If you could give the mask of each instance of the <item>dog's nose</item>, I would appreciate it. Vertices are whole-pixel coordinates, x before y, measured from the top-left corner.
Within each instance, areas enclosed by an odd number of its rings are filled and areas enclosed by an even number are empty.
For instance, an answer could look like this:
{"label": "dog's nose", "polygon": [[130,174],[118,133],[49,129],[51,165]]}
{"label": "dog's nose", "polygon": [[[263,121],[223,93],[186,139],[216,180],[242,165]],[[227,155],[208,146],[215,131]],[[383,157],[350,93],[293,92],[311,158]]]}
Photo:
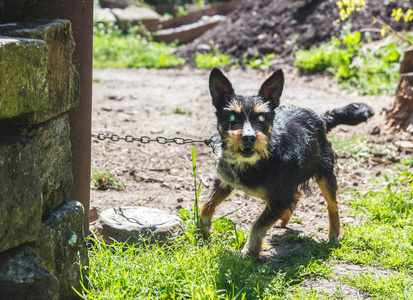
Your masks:
{"label": "dog's nose", "polygon": [[257,138],[254,130],[249,122],[246,122],[244,125],[243,129],[242,140],[243,146],[247,148],[254,148]]}
{"label": "dog's nose", "polygon": [[242,136],[242,140],[244,147],[251,148],[253,148],[255,145],[257,138],[255,134],[253,135],[244,135]]}

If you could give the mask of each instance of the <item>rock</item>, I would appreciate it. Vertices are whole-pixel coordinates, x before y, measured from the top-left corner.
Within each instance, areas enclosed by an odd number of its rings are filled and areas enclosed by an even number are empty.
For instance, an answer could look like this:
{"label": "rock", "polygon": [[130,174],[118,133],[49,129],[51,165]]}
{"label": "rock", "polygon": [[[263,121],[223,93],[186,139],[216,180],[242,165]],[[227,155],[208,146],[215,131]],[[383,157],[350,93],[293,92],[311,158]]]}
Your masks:
{"label": "rock", "polygon": [[57,278],[48,270],[42,265],[42,261],[30,246],[22,246],[5,253],[1,253],[0,260],[0,299],[5,300],[23,299],[28,300],[37,299],[35,300],[46,299],[55,300],[59,299],[59,283]]}
{"label": "rock", "polygon": [[[72,56],[75,46],[70,21],[66,20],[45,20],[41,19],[26,23],[19,23],[13,27],[0,27],[0,34],[9,36],[26,38],[39,40],[43,40],[46,46],[47,68],[46,79],[49,88],[47,110],[18,117],[18,123],[27,124],[38,124],[46,121],[59,115],[67,112],[72,108],[77,106],[79,102],[80,89],[79,84],[79,76],[72,63]],[[22,82],[36,82],[34,77],[28,76],[29,80],[25,80]],[[32,102],[30,97],[24,97],[21,102]],[[7,87],[11,87],[10,83],[8,83]],[[28,68],[27,63],[24,67]]]}
{"label": "rock", "polygon": [[161,210],[143,207],[136,207],[130,206],[128,207],[121,207],[109,209],[102,212],[97,222],[91,227],[91,231],[96,233],[96,236],[103,239],[106,244],[111,244],[114,240],[120,242],[126,242],[129,244],[141,243],[143,238],[147,238],[151,237],[152,241],[155,240],[159,243],[165,243],[169,237],[175,235],[183,230],[179,217],[171,215],[166,212]]}
{"label": "rock", "polygon": [[[80,281],[81,277],[79,262],[82,267],[87,267],[89,263],[88,260],[88,253],[83,230],[83,220],[84,210],[82,204],[76,201],[67,201],[50,215],[41,225],[38,238],[35,243],[36,252],[43,261],[43,265],[54,274],[59,281],[59,299],[72,299],[77,298],[72,286],[78,291],[81,291]],[[86,276],[86,270],[83,269],[83,275]]]}
{"label": "rock", "polygon": [[41,179],[37,163],[39,154],[37,149],[32,140],[23,138],[1,137],[0,140],[0,246],[0,252],[10,249],[24,243],[34,241],[37,237],[40,227],[42,212],[42,190]]}
{"label": "rock", "polygon": [[41,180],[43,199],[43,203],[42,207],[43,213],[43,218],[47,217],[53,210],[65,202],[69,197],[73,185],[71,145],[69,136],[70,134],[70,128],[67,114],[63,115],[37,126],[25,135],[32,138],[37,151],[39,155],[36,165],[41,175]]}
{"label": "rock", "polygon": [[131,1],[125,0],[99,0],[100,6],[103,8],[124,8],[128,6],[130,2]]}
{"label": "rock", "polygon": [[89,222],[91,223],[97,220],[98,220],[99,216],[101,212],[101,211],[98,207],[94,206],[93,205],[90,209],[89,214]]}
{"label": "rock", "polygon": [[109,8],[104,8],[96,7],[95,5],[94,12],[94,21],[100,23],[114,23],[116,22],[116,18]]}
{"label": "rock", "polygon": [[21,114],[32,113],[46,110],[48,106],[48,85],[46,80],[47,70],[47,47],[43,41],[35,39],[0,37],[0,55],[1,59],[0,70],[1,77],[0,84],[0,119],[11,118]]}
{"label": "rock", "polygon": [[123,9],[116,8],[112,9],[112,13],[116,16],[118,26],[122,29],[126,29],[132,26],[137,25],[143,24],[160,19],[160,15],[154,11],[148,8],[145,8],[133,6],[128,6],[127,8]]}
{"label": "rock", "polygon": [[404,140],[400,141],[395,141],[394,144],[400,148],[402,149],[413,150],[413,142],[411,141]]}

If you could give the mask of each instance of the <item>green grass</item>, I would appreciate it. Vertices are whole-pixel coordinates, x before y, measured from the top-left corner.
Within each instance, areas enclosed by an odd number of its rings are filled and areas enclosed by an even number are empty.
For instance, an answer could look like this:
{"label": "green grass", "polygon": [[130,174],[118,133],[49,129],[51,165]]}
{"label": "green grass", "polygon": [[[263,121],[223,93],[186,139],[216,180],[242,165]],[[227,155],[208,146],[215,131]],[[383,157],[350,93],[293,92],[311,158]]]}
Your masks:
{"label": "green grass", "polygon": [[139,34],[139,28],[135,27],[131,28],[128,32],[123,32],[114,25],[100,23],[94,25],[93,52],[93,66],[104,68],[108,67],[117,68],[123,67],[127,68],[131,67],[136,68],[162,68],[179,66],[184,64],[184,59],[177,58],[174,54],[178,46],[172,44],[168,45],[164,43],[153,42],[150,37],[144,37]]}
{"label": "green grass", "polygon": [[365,220],[363,226],[355,227],[347,227],[345,231],[345,235],[341,243],[341,247],[335,250],[335,255],[340,259],[348,260],[355,263],[362,264],[382,266],[397,270],[403,269],[413,271],[413,173],[408,171],[404,171],[389,180],[386,188],[379,192],[369,192],[365,195],[355,197],[351,204],[356,214]]}
{"label": "green grass", "polygon": [[91,182],[94,189],[103,190],[114,189],[119,190],[123,190],[126,186],[126,184],[115,174],[109,170],[105,170],[95,169],[96,170],[92,170]]}
{"label": "green grass", "polygon": [[[344,238],[340,241],[327,242],[315,239],[311,236],[292,234],[285,235],[287,251],[266,261],[257,262],[241,255],[241,250],[248,237],[248,233],[237,229],[234,223],[227,217],[218,218],[213,224],[214,229],[210,240],[204,241],[199,235],[199,204],[200,186],[196,179],[196,151],[192,147],[192,162],[196,202],[192,208],[180,211],[181,220],[188,230],[164,245],[147,244],[146,240],[132,246],[116,243],[111,246],[102,245],[93,240],[90,252],[89,274],[79,294],[85,299],[307,299],[345,299],[340,284],[344,283],[358,289],[373,299],[413,299],[413,176],[410,159],[402,160],[400,164],[404,166],[397,175],[383,177],[377,182],[383,187],[379,191],[360,194],[355,191],[349,204],[352,208],[351,214],[363,220],[361,226],[344,226]],[[334,262],[338,260],[359,265],[372,266],[386,271],[336,275]],[[335,141],[336,146],[345,153],[353,153],[358,160],[364,155],[358,156],[369,142],[361,137]],[[301,286],[302,282],[311,279],[324,278],[338,282],[336,289],[329,293]],[[275,240],[274,245],[281,246]]]}
{"label": "green grass", "polygon": [[405,274],[401,273],[395,273],[388,275],[380,275],[372,272],[368,272],[355,276],[346,276],[343,281],[366,292],[375,299],[381,299],[385,300],[390,299],[413,299],[413,279],[409,276]]}

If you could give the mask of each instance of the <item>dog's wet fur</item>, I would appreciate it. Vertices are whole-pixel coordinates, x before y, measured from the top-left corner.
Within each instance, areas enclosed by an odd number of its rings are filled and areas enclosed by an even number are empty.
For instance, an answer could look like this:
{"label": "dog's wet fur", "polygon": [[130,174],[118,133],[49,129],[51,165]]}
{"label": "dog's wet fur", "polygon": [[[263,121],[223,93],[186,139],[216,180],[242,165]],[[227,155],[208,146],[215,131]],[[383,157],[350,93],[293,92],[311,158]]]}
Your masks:
{"label": "dog's wet fur", "polygon": [[281,69],[274,72],[262,85],[257,95],[249,96],[237,95],[227,77],[215,67],[210,74],[209,85],[212,102],[216,109],[217,127],[220,138],[220,147],[216,167],[216,178],[207,200],[201,208],[202,232],[205,238],[209,238],[212,219],[216,207],[226,199],[235,188],[254,196],[264,199],[266,204],[265,209],[254,223],[251,230],[250,239],[243,252],[259,258],[263,238],[268,230],[278,221],[277,226],[285,227],[288,223],[298,200],[302,195],[301,190],[306,187],[310,179],[314,179],[326,200],[329,222],[328,239],[340,238],[342,231],[340,224],[337,196],[337,183],[334,171],[335,165],[335,155],[325,134],[339,124],[356,125],[375,115],[373,109],[365,104],[353,103],[341,108],[331,110],[320,116],[311,110],[292,106],[279,106],[284,84],[284,76]]}

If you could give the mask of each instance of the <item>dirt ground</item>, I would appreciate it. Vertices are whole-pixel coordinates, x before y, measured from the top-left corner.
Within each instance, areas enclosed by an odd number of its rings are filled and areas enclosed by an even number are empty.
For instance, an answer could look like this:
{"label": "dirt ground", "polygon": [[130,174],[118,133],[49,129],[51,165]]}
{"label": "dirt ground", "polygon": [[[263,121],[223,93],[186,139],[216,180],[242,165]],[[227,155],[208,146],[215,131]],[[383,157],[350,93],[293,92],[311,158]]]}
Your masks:
{"label": "dirt ground", "polygon": [[[93,132],[115,133],[119,135],[181,137],[185,138],[204,139],[215,133],[215,118],[208,87],[209,71],[186,67],[182,69],[152,70],[142,69],[95,69],[93,91]],[[91,206],[100,211],[112,207],[136,205],[162,209],[176,215],[179,210],[193,205],[194,191],[190,145],[160,144],[153,142],[146,144],[92,139],[92,169],[107,169],[117,174],[126,184],[125,190],[91,190]],[[367,122],[356,127],[340,126],[329,135],[344,137],[360,134],[367,135],[368,139],[387,149],[394,150],[396,160],[412,154],[408,152],[400,152],[393,142],[404,137],[386,133],[383,109],[390,108],[394,97],[384,96],[359,96],[355,93],[343,90],[331,79],[322,76],[300,77],[290,67],[284,67],[286,81],[281,104],[311,108],[318,113],[353,102],[363,102],[372,106],[377,114]],[[276,254],[291,250],[285,239],[286,234],[310,235],[314,239],[326,239],[328,223],[324,200],[317,188],[312,194],[301,199],[287,229],[273,228],[267,234],[263,256],[276,260]],[[350,196],[347,190],[354,187],[364,190],[371,188],[372,180],[378,176],[394,172],[393,163],[382,158],[380,154],[357,168],[351,167],[352,156],[338,153],[338,177],[340,189],[341,219],[344,226],[360,224],[360,219],[348,213],[349,209],[346,204]],[[215,218],[233,212],[229,217],[239,228],[247,229],[264,208],[263,201],[238,191],[233,193],[230,201],[226,201],[218,207]],[[270,74],[262,71],[234,69],[225,71],[237,94],[255,94],[262,83]],[[196,143],[197,170],[198,180],[202,182],[202,196],[206,193],[214,178],[214,155],[209,147]],[[319,286],[328,290],[328,284],[321,282],[306,282],[308,286]],[[347,288],[349,295],[357,295],[358,291]],[[372,135],[380,128],[380,134]],[[332,282],[330,288],[336,285]]]}

